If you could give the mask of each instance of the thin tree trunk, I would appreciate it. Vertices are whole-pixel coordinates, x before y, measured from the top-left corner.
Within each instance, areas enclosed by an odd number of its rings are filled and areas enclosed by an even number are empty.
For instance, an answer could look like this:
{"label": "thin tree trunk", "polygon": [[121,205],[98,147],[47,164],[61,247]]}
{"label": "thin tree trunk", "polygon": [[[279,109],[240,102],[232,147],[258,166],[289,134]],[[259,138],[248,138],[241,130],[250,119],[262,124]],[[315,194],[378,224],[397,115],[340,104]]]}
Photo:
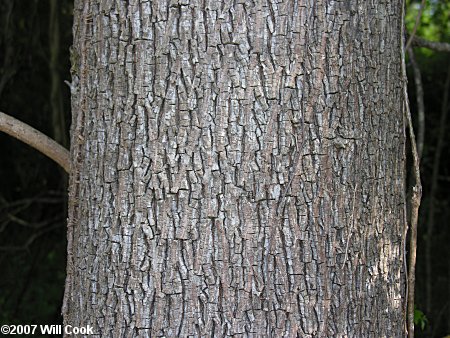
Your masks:
{"label": "thin tree trunk", "polygon": [[222,2],[197,0],[176,2],[163,0],[150,2],[75,1],[73,85],[72,163],[69,209],[69,247],[64,319],[67,325],[91,325],[101,337],[185,336],[324,337],[401,337],[404,333],[403,299],[405,295],[403,260],[405,141],[402,107],[401,45],[401,2],[340,1]]}

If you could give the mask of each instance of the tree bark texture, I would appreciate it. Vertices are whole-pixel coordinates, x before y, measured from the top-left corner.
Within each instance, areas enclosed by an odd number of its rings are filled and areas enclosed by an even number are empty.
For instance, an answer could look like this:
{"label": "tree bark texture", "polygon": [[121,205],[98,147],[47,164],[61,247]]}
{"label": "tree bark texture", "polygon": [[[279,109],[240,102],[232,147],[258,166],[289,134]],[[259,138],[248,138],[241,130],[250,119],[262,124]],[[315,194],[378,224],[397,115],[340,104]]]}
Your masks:
{"label": "tree bark texture", "polygon": [[167,0],[151,1],[79,1],[75,1],[71,149],[72,163],[70,187],[68,272],[64,312],[65,324],[94,326],[94,332],[103,337],[401,337],[404,332],[404,193],[405,139],[402,106],[400,1],[264,1]]}

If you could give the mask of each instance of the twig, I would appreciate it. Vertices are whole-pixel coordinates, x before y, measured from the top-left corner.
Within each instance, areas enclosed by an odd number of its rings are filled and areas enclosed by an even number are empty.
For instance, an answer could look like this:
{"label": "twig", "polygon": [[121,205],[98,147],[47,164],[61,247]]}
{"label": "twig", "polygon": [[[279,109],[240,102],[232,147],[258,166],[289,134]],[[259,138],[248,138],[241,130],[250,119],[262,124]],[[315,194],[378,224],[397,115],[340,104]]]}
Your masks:
{"label": "twig", "polygon": [[413,49],[411,47],[407,49],[408,55],[410,59],[413,70],[416,93],[416,97],[418,114],[418,127],[417,144],[419,159],[423,158],[422,157],[424,141],[425,127],[425,115],[424,98],[424,94],[420,69],[416,61]]}
{"label": "twig", "polygon": [[4,113],[0,112],[0,131],[2,131],[29,145],[56,162],[68,173],[70,172],[70,159],[68,150],[63,147],[47,136],[28,125]]}
{"label": "twig", "polygon": [[34,241],[41,236],[53,230],[61,227],[63,223],[62,222],[60,223],[53,224],[53,225],[36,232],[28,238],[28,239],[23,245],[17,246],[14,245],[10,246],[0,246],[0,251],[20,251],[27,250]]}
{"label": "twig", "polygon": [[420,23],[421,16],[422,16],[425,5],[426,0],[422,0],[416,20],[415,24],[408,40],[405,47],[405,50],[409,50],[408,49],[416,33],[418,27]]}
{"label": "twig", "polygon": [[50,219],[46,219],[45,221],[34,223],[23,219],[12,214],[7,214],[7,221],[16,223],[18,225],[28,228],[32,228],[37,229],[42,228],[53,222],[62,221],[61,215],[57,215],[54,217]]}
{"label": "twig", "polygon": [[413,46],[422,47],[423,47],[437,51],[446,52],[450,52],[450,43],[440,42],[430,41],[423,38],[422,37],[414,36],[412,42],[413,40]]}

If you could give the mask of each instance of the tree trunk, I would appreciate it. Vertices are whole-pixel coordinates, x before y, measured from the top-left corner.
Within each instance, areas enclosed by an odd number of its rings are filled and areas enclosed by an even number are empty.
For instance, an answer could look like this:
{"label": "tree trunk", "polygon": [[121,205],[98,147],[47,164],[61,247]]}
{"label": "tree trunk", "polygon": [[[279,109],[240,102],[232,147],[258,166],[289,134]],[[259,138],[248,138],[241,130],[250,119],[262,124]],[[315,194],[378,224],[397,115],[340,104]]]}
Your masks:
{"label": "tree trunk", "polygon": [[69,252],[64,314],[65,323],[75,326],[90,324],[101,337],[228,337],[399,337],[404,335],[404,194],[405,140],[402,108],[401,47],[401,1],[216,1],[212,0],[106,1],[75,1],[71,149],[72,162],[69,210]]}

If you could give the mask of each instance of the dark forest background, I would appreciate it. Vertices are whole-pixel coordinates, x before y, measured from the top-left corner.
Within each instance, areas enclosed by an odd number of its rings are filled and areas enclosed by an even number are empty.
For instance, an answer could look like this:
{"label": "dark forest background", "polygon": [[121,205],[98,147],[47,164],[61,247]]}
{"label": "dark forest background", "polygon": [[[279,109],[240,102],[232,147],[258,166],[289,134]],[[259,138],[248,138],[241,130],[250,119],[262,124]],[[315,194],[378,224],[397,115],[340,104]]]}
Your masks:
{"label": "dark forest background", "polygon": [[[67,175],[56,164],[33,149],[0,132],[0,324],[62,324],[61,309],[65,277],[66,249],[66,233]],[[410,101],[417,132],[422,129],[423,147],[421,163],[423,191],[422,205],[420,210],[416,291],[416,336],[443,338],[450,333],[450,154],[449,119],[450,53],[436,52],[422,48],[414,48],[414,59],[410,54],[407,60]],[[27,123],[68,147],[68,132],[70,124],[70,90],[64,81],[70,81],[69,47],[72,40],[72,0],[0,0],[0,110]],[[446,0],[430,0],[424,9],[416,35],[430,40],[450,43],[450,2]],[[412,32],[421,3],[410,0],[407,4],[407,30]],[[424,95],[424,123],[420,122],[420,102],[415,83],[420,69]]]}

